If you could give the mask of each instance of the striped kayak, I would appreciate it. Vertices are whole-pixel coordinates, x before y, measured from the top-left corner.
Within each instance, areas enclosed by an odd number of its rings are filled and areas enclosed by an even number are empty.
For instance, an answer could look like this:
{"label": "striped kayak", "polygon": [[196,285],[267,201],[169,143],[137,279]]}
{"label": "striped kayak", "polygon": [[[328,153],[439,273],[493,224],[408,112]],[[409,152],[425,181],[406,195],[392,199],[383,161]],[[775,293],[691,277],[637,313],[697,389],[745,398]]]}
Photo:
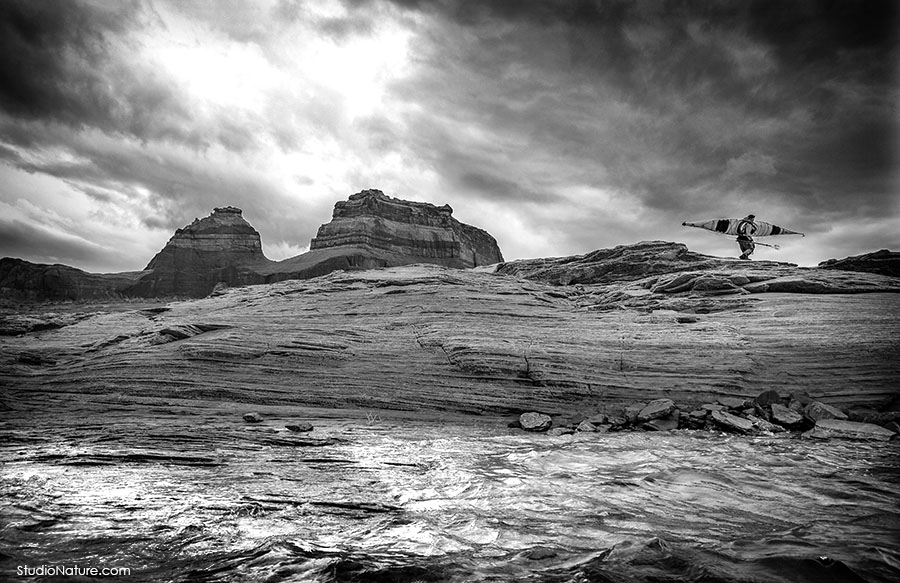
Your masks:
{"label": "striped kayak", "polygon": [[[738,226],[744,220],[740,218],[733,218],[729,219],[714,219],[705,221],[691,222],[683,222],[681,225],[705,229],[711,231],[728,235],[738,235]],[[754,219],[755,231],[747,233],[755,237],[781,235],[797,235],[806,236],[802,233],[794,231],[769,223]]]}

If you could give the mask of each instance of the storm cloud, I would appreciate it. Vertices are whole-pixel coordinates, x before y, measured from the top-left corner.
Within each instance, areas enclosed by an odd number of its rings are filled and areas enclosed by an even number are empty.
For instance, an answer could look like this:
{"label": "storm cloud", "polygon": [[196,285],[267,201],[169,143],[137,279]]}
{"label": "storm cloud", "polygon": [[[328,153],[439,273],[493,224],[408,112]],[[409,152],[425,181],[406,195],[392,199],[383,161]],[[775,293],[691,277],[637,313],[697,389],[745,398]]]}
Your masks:
{"label": "storm cloud", "polygon": [[[646,239],[681,240],[702,253],[732,254],[733,241],[680,228],[681,220],[754,214],[810,235],[804,242],[788,242],[779,259],[806,263],[900,245],[898,186],[898,7],[891,1],[714,2],[387,0],[228,2],[136,0],[128,2],[7,2],[0,5],[0,157],[6,167],[0,201],[16,210],[24,199],[49,212],[82,217],[65,228],[66,235],[90,243],[126,224],[144,242],[103,260],[110,269],[139,269],[152,253],[175,229],[225,203],[240,206],[278,258],[304,248],[335,202],[363,188],[380,188],[393,196],[454,206],[456,216],[496,235],[507,258],[571,254]],[[53,246],[34,234],[58,228],[32,213],[25,223],[6,223],[0,254],[39,259],[26,249]]]}

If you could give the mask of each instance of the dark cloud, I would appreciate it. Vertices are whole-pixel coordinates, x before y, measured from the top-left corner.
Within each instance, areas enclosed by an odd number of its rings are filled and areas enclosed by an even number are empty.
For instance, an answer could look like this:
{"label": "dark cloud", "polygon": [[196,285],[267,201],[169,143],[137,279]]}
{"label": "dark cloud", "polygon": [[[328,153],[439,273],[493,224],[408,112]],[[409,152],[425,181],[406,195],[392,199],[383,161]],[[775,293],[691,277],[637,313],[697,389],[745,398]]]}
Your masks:
{"label": "dark cloud", "polygon": [[170,82],[149,68],[136,68],[121,61],[124,56],[118,53],[129,48],[121,45],[126,34],[143,16],[136,2],[118,2],[100,7],[79,2],[56,2],[37,0],[13,0],[0,5],[0,107],[10,115],[26,119],[57,122],[76,128],[89,128],[132,135],[140,139],[169,138],[186,139],[179,125],[190,117],[173,90]]}
{"label": "dark cloud", "polygon": [[47,228],[37,227],[18,220],[0,219],[0,256],[26,257],[35,262],[74,264],[82,264],[98,260],[101,254],[113,255],[99,246],[74,236]]}
{"label": "dark cloud", "polygon": [[[424,105],[426,111],[407,123],[417,152],[427,152],[435,171],[489,200],[530,201],[529,192],[548,193],[547,200],[564,201],[557,193],[575,184],[627,195],[617,211],[708,212],[714,206],[725,209],[773,202],[802,214],[823,215],[846,211],[850,191],[860,205],[851,212],[874,217],[894,207],[897,152],[896,88],[891,70],[897,61],[897,4],[890,2],[527,2],[478,2],[461,0],[440,2],[396,1],[397,6],[430,14],[451,23],[431,30],[419,53],[420,71],[408,87],[397,87],[396,97]],[[496,142],[471,141],[465,129],[474,126]],[[425,118],[447,119],[442,131],[431,130]]]}

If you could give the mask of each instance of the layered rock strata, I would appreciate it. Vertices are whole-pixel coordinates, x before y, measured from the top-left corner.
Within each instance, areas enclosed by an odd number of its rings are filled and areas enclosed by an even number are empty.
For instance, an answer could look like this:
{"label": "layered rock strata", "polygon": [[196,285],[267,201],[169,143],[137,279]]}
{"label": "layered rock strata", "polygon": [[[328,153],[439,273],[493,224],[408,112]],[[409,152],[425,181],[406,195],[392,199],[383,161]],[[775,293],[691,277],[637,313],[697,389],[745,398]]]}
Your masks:
{"label": "layered rock strata", "polygon": [[461,223],[452,217],[452,209],[448,204],[438,207],[429,203],[411,202],[389,197],[379,190],[370,189],[351,195],[349,199],[335,204],[332,221],[320,227],[310,246],[310,251],[340,247],[364,247],[376,249],[407,258],[406,263],[426,262],[452,267],[467,268],[502,262],[503,258],[495,239],[483,230]]}
{"label": "layered rock strata", "polygon": [[456,221],[448,204],[440,207],[425,203],[405,201],[387,196],[377,190],[365,190],[335,204],[332,221],[321,226],[309,252],[280,262],[272,262],[263,255],[260,234],[243,218],[241,209],[233,207],[216,208],[212,214],[176,231],[164,248],[152,259],[143,272],[104,275],[92,274],[64,266],[37,265],[13,259],[4,259],[0,266],[0,296],[20,300],[74,300],[121,296],[144,297],[204,297],[219,285],[229,287],[317,277],[339,270],[352,271],[428,262],[458,269],[502,262],[503,258],[495,239],[483,230]]}
{"label": "layered rock strata", "polygon": [[265,280],[253,269],[271,262],[263,255],[260,234],[243,218],[241,208],[229,207],[215,208],[211,215],[202,219],[196,219],[188,226],[178,229],[162,250],[150,261],[144,271],[150,271],[134,285],[124,290],[124,294],[143,297],[168,296],[202,297],[209,294],[220,281],[232,286],[259,283]]}
{"label": "layered rock strata", "polygon": [[14,258],[1,258],[0,263],[0,299],[9,299],[31,301],[47,301],[98,300],[121,296],[124,289],[132,285],[147,273],[142,271],[107,274],[90,273],[69,266],[57,264],[37,264]]}
{"label": "layered rock strata", "polygon": [[[884,276],[880,293],[851,294],[753,293],[720,295],[687,287],[680,291],[654,291],[649,279],[615,284],[564,287],[482,272],[420,265],[378,270],[335,273],[315,279],[229,289],[212,298],[171,304],[165,309],[90,314],[67,322],[53,319],[54,330],[40,325],[40,315],[30,314],[27,327],[10,315],[4,325],[18,336],[0,336],[0,383],[25,393],[119,394],[134,398],[204,398],[246,403],[493,413],[536,411],[551,414],[667,398],[691,411],[693,406],[730,396],[744,403],[770,388],[782,395],[806,393],[821,403],[839,407],[881,406],[897,397],[900,296]],[[844,278],[852,273],[826,270],[819,277]]]}

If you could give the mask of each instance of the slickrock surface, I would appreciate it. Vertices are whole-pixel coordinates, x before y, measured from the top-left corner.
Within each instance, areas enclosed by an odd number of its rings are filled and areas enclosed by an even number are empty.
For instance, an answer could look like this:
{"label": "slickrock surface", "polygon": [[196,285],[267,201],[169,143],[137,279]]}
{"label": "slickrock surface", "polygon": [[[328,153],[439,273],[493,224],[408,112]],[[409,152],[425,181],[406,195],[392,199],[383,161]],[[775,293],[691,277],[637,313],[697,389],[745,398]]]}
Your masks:
{"label": "slickrock surface", "polygon": [[360,246],[386,251],[392,254],[408,258],[407,263],[425,262],[463,268],[502,262],[503,258],[495,239],[483,230],[461,223],[452,217],[452,209],[448,204],[438,207],[428,203],[411,202],[389,197],[379,190],[369,189],[350,196],[348,200],[335,203],[332,221],[320,227],[310,246],[310,250]]}
{"label": "slickrock surface", "polygon": [[[746,264],[727,272],[735,281],[755,280],[756,291],[722,295],[690,285],[671,287],[656,276],[626,283],[562,287],[484,272],[418,265],[370,271],[334,273],[315,279],[229,289],[213,297],[142,310],[83,314],[50,331],[35,325],[41,314],[10,314],[0,326],[15,331],[20,318],[30,318],[32,331],[16,336],[0,336],[0,379],[10,400],[24,392],[105,395],[202,398],[240,403],[497,413],[540,411],[551,415],[665,397],[681,405],[707,403],[725,395],[751,400],[768,388],[785,395],[805,392],[818,401],[841,406],[880,405],[897,396],[900,293],[835,294],[765,293],[763,288],[784,279],[781,267],[765,268]],[[896,279],[856,273],[858,290],[898,291]],[[838,289],[852,286],[847,272],[811,270],[818,283]]]}
{"label": "slickrock surface", "polygon": [[178,296],[201,297],[208,295],[220,281],[232,286],[259,283],[265,281],[252,268],[271,262],[263,255],[259,233],[243,218],[241,209],[233,207],[215,208],[211,215],[202,219],[196,219],[189,225],[177,231],[162,250],[150,261],[145,270],[150,272],[142,277],[135,285],[124,290],[125,295],[144,297],[167,297]]}

